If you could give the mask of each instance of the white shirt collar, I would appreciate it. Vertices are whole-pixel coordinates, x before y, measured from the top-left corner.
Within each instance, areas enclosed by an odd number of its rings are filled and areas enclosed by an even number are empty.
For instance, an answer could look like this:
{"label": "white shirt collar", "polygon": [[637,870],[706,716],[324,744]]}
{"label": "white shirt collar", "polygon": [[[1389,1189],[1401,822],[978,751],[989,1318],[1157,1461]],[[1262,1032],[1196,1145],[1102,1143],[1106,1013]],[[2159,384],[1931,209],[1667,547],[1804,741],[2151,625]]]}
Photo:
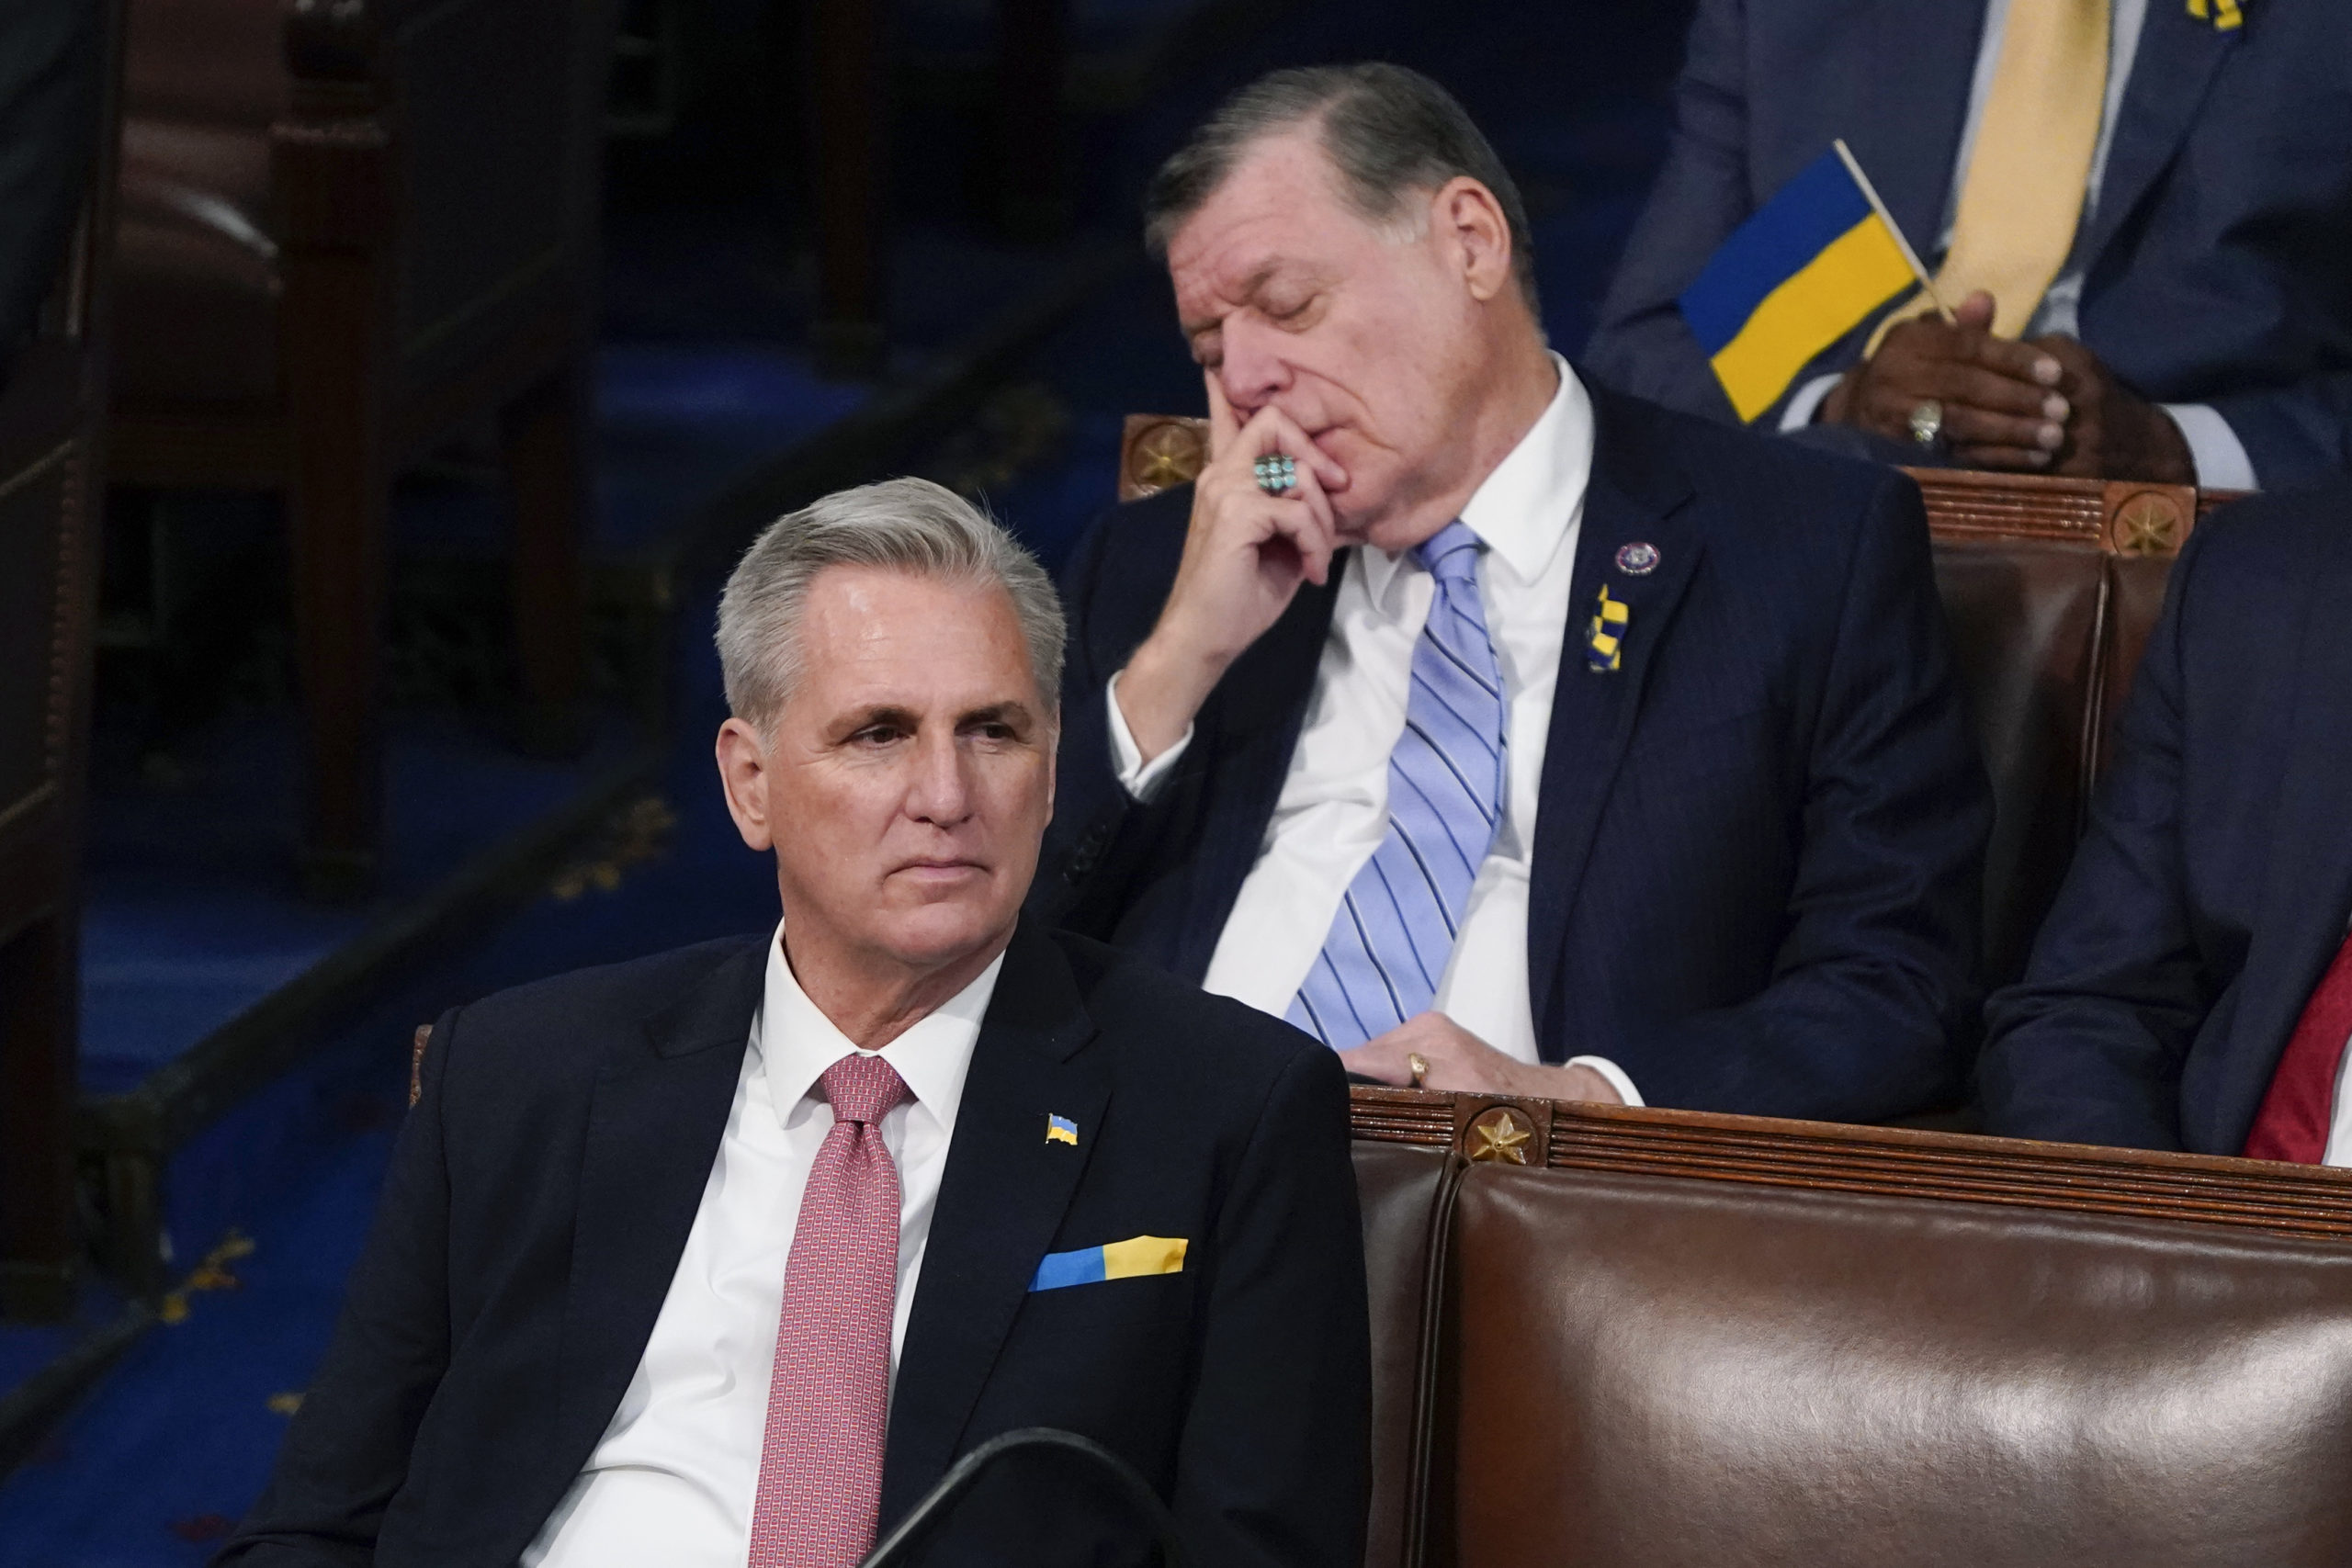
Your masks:
{"label": "white shirt collar", "polygon": [[[1594,440],[1590,398],[1564,357],[1552,354],[1560,382],[1544,413],[1478,487],[1463,509],[1462,521],[1521,582],[1532,583],[1549,565],[1567,536],[1589,477]],[[1389,593],[1406,555],[1361,547],[1357,550],[1371,602],[1393,618],[1402,607]]]}
{"label": "white shirt collar", "polygon": [[[823,1072],[857,1049],[805,993],[785,957],[781,921],[769,946],[762,1008],[752,1031],[751,1049],[759,1055],[778,1124],[787,1126],[807,1111],[802,1102],[812,1094]],[[1001,953],[980,975],[937,1010],[922,1018],[878,1051],[942,1128],[952,1134],[956,1113],[981,1024],[1004,961]]]}

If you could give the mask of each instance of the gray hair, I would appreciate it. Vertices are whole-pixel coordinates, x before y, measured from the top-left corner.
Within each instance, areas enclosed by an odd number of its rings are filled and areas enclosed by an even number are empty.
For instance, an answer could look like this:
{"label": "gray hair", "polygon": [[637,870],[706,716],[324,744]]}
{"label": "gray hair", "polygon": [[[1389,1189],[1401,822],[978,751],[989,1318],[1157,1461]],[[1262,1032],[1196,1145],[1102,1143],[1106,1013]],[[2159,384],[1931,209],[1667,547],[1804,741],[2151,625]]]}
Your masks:
{"label": "gray hair", "polygon": [[1035,558],[986,513],[954,492],[926,479],[900,478],[833,493],[770,525],[739,560],[720,597],[716,638],[731,713],[765,731],[801,673],[800,620],[808,588],[826,569],[840,566],[877,568],[981,587],[1000,587],[1010,596],[1025,641],[1031,668],[1048,712],[1057,708],[1065,632],[1065,618],[1053,582]]}
{"label": "gray hair", "polygon": [[1368,223],[1392,225],[1407,192],[1433,192],[1459,175],[1476,179],[1494,195],[1509,224],[1516,281],[1528,308],[1540,318],[1532,242],[1521,194],[1492,147],[1456,99],[1441,85],[1416,71],[1385,62],[1277,70],[1230,96],[1156,172],[1145,197],[1145,239],[1153,255],[1163,260],[1173,234],[1207,202],[1249,151],[1262,139],[1315,122],[1345,199]]}

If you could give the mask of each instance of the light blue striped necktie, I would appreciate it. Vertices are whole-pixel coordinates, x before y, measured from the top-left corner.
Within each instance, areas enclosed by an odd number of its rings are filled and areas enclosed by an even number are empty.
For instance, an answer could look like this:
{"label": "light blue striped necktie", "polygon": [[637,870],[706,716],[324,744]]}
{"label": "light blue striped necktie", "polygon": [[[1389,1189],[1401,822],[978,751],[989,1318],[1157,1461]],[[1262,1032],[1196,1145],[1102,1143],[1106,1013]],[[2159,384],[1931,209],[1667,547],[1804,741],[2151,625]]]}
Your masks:
{"label": "light blue striped necktie", "polygon": [[1430,1009],[1474,883],[1499,822],[1504,795],[1505,703],[1499,668],[1485,622],[1476,580],[1479,538],[1458,519],[1416,549],[1416,557],[1435,580],[1434,600],[1412,660],[1405,728],[1389,759],[1387,834],[1347,890],[1315,964],[1285,1016],[1337,1049],[1359,1044]]}

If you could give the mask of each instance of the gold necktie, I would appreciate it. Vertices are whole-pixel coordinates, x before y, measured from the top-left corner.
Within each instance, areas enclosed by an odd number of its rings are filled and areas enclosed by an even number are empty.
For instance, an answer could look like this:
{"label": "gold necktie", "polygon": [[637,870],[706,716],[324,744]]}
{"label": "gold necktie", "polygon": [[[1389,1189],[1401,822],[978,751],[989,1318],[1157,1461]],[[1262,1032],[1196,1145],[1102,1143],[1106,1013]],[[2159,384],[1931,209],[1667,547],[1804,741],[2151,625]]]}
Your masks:
{"label": "gold necktie", "polygon": [[[2021,335],[2072,249],[2103,114],[2110,30],[2109,0],[2010,0],[1996,70],[1983,110],[1960,196],[1950,249],[1936,275],[1937,292],[1951,306],[1980,288],[1996,299],[1995,335],[2008,339]],[[1883,321],[1868,345],[1873,354],[1888,328],[1932,308],[1922,292]]]}

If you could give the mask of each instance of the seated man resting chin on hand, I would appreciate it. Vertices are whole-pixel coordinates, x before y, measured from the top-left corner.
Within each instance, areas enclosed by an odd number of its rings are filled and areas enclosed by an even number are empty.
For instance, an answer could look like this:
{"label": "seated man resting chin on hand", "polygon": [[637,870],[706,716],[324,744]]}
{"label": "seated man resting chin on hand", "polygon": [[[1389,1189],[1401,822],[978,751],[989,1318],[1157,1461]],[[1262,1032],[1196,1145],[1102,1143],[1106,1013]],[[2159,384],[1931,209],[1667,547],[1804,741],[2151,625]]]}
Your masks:
{"label": "seated man resting chin on hand", "polygon": [[[718,628],[731,711],[717,742],[726,801],[747,844],[774,857],[783,919],[776,931],[548,980],[453,1010],[435,1026],[369,1247],[266,1493],[220,1559],[237,1564],[523,1564],[525,1568],[850,1568],[966,1454],[1007,1430],[1046,1426],[1086,1436],[1125,1460],[1173,1511],[1189,1562],[1251,1568],[1358,1568],[1365,1509],[1369,1351],[1365,1284],[1341,1073],[1329,1053],[1288,1027],[1080,938],[1051,934],[1018,917],[1052,805],[1063,615],[1043,570],[990,521],[937,485],[905,479],[838,494],[772,525],[735,570]],[[1088,1472],[1026,1459],[989,1471],[929,1540],[928,1565],[1138,1565],[1156,1557],[1145,1524]]]}
{"label": "seated man resting chin on hand", "polygon": [[1165,255],[1211,412],[1211,457],[1194,485],[1124,509],[1088,536],[1063,582],[1072,618],[1057,811],[1032,909],[1307,1029],[1361,1075],[1399,1084],[1840,1119],[1892,1117],[1957,1095],[1973,989],[1986,786],[1962,710],[1917,491],[1901,476],[1719,427],[1594,388],[1544,344],[1521,204],[1494,151],[1438,85],[1392,65],[1277,72],[1228,101],[1159,172],[1146,231]]}

